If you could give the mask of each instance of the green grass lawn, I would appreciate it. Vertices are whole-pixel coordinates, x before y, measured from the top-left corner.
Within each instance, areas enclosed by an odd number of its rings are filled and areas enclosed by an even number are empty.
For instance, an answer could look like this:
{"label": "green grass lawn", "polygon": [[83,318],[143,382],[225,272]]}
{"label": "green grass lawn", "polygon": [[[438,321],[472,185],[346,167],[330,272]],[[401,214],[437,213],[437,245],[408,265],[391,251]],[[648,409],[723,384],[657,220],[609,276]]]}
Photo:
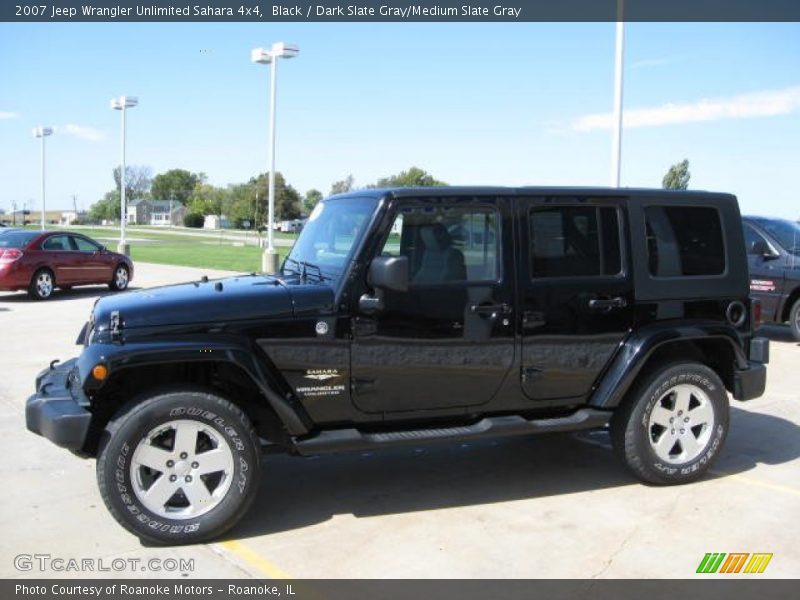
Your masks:
{"label": "green grass lawn", "polygon": [[[253,246],[233,246],[228,241],[221,244],[197,242],[173,242],[131,243],[131,256],[133,260],[152,263],[226,270],[241,272],[260,272],[262,252],[260,248]],[[289,248],[277,247],[281,262],[288,253]]]}

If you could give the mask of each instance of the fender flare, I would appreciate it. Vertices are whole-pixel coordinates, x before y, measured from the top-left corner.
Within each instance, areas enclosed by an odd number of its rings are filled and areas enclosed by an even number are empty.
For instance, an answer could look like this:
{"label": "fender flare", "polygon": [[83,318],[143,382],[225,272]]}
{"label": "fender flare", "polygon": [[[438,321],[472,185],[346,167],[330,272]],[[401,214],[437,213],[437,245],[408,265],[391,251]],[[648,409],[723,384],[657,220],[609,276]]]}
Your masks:
{"label": "fender flare", "polygon": [[306,434],[312,429],[310,418],[300,403],[290,394],[283,395],[277,392],[282,380],[261,349],[234,339],[207,339],[202,341],[183,338],[179,340],[160,340],[156,342],[128,342],[121,344],[95,344],[85,347],[76,362],[80,380],[87,394],[102,389],[103,383],[95,382],[90,372],[97,363],[106,364],[111,376],[124,371],[153,365],[216,362],[228,363],[241,369],[261,393],[290,434],[295,436]]}
{"label": "fender flare", "polygon": [[613,409],[620,403],[651,356],[656,350],[672,343],[690,341],[722,340],[729,343],[734,354],[737,369],[747,369],[748,361],[744,349],[744,343],[740,333],[734,327],[714,322],[697,322],[690,324],[673,325],[667,324],[654,324],[645,326],[632,332],[617,351],[609,365],[598,380],[589,402],[590,406],[603,409]]}

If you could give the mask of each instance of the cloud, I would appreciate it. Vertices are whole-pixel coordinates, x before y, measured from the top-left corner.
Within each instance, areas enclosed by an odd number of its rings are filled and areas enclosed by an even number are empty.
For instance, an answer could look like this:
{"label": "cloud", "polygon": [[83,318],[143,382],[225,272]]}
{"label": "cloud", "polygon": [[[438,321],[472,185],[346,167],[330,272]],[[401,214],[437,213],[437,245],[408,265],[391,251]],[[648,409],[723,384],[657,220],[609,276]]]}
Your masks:
{"label": "cloud", "polygon": [[[656,107],[648,108],[626,109],[623,116],[623,123],[626,128],[654,127],[689,123],[776,116],[789,114],[800,109],[800,85],[779,90],[753,92],[725,98],[703,99],[693,103],[685,103],[677,104],[669,103]],[[603,129],[611,129],[613,124],[613,113],[599,113],[582,116],[572,121],[570,127],[575,132],[587,132]]]}
{"label": "cloud", "polygon": [[91,127],[74,124],[68,124],[57,128],[58,132],[64,134],[73,136],[87,141],[96,142],[100,142],[105,140],[106,136],[104,132]]}
{"label": "cloud", "polygon": [[20,115],[18,113],[14,112],[0,111],[0,120],[5,119],[14,119],[19,118]]}

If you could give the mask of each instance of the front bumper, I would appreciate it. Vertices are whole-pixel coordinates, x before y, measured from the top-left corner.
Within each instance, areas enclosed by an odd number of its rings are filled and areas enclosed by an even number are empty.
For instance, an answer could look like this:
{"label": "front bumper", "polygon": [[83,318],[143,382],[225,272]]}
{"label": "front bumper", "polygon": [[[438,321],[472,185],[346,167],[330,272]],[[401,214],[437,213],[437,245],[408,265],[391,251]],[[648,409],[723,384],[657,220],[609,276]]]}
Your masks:
{"label": "front bumper", "polygon": [[766,365],[769,361],[769,340],[765,338],[755,338],[750,341],[748,368],[735,370],[733,395],[735,399],[743,401],[754,399],[763,395],[766,387],[766,378],[767,374]]}
{"label": "front bumper", "polygon": [[88,403],[79,384],[69,379],[75,365],[76,359],[72,359],[64,363],[42,371],[36,378],[36,393],[28,398],[26,405],[26,427],[32,432],[42,436],[59,446],[73,450],[81,450],[87,435],[92,415],[85,407]]}

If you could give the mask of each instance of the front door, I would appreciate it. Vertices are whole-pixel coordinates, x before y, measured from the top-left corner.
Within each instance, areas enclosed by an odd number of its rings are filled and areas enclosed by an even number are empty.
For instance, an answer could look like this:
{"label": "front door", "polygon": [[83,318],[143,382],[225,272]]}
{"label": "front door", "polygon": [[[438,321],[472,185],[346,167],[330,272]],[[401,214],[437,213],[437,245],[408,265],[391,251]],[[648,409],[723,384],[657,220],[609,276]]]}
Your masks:
{"label": "front door", "polygon": [[[748,224],[744,224],[744,234],[747,253],[750,279],[750,289],[753,295],[761,301],[763,313],[768,321],[780,320],[779,314],[784,284],[784,274],[786,258],[776,249],[776,245]],[[762,252],[763,248],[769,249],[774,254],[766,255]]]}
{"label": "front door", "polygon": [[385,291],[384,309],[373,315],[358,314],[353,321],[353,338],[351,354],[353,401],[358,409],[367,413],[433,410],[475,406],[489,402],[500,387],[514,360],[513,301],[513,244],[509,199],[493,197],[442,197],[423,200],[399,199],[393,209],[395,216],[391,230],[375,254],[405,256],[409,259],[409,289],[404,292]]}
{"label": "front door", "polygon": [[633,318],[633,286],[622,232],[625,222],[624,204],[611,198],[522,198],[518,208],[523,259],[518,273],[522,319],[522,385],[525,395],[536,401],[574,402],[585,397],[590,391],[594,382],[632,326]]}

